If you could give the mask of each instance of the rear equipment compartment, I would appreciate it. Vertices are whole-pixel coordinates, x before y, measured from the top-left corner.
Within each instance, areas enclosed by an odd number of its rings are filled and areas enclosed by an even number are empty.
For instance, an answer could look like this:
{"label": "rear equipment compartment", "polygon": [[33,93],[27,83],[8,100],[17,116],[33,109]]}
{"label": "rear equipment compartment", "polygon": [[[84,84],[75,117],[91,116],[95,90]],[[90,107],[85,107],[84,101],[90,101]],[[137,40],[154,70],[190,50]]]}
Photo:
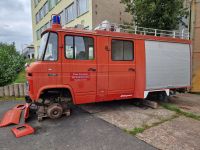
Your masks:
{"label": "rear equipment compartment", "polygon": [[183,88],[190,87],[191,85],[191,53],[190,46],[189,44],[175,43],[170,42],[150,41],[145,41],[145,45],[146,69],[146,90],[149,91],[163,89]]}

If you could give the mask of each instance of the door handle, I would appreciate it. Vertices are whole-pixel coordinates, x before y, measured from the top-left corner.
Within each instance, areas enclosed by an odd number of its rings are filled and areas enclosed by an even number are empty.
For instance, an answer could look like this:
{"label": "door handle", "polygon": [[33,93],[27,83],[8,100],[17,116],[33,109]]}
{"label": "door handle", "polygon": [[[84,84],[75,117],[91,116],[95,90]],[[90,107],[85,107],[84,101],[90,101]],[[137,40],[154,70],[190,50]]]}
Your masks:
{"label": "door handle", "polygon": [[48,74],[49,77],[54,77],[58,76],[58,74]]}
{"label": "door handle", "polygon": [[92,71],[95,72],[97,70],[94,68],[89,68],[88,71]]}
{"label": "door handle", "polygon": [[133,68],[129,68],[128,71],[133,71],[134,73],[135,69]]}

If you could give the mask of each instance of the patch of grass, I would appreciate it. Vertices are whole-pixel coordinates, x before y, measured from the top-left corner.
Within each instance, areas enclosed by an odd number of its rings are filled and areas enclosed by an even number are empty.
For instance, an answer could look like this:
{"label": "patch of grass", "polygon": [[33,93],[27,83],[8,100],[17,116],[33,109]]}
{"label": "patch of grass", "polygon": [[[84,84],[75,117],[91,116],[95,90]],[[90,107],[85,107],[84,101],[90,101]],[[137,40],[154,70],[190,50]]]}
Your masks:
{"label": "patch of grass", "polygon": [[25,70],[24,70],[20,72],[17,77],[15,81],[13,82],[16,83],[25,83],[26,81],[26,74]]}
{"label": "patch of grass", "polygon": [[158,122],[156,122],[151,125],[143,125],[143,126],[139,128],[135,128],[131,130],[125,130],[126,132],[130,134],[135,136],[136,135],[140,133],[142,133],[146,130],[153,127],[157,126],[165,122],[169,121],[178,117],[180,115],[176,114],[171,117],[166,119],[162,119]]}
{"label": "patch of grass", "polygon": [[143,128],[135,128],[132,130],[126,130],[126,132],[135,136],[136,135],[140,133],[142,133],[147,129]]}
{"label": "patch of grass", "polygon": [[0,97],[0,101],[9,100],[18,100],[21,101],[26,99],[23,97],[16,97],[18,98],[14,97]]}
{"label": "patch of grass", "polygon": [[[26,81],[26,74],[25,69],[21,71],[17,76],[16,81],[15,79],[14,83],[25,83]],[[26,60],[26,63],[30,64],[31,63],[35,61],[34,59],[28,60],[30,59]]]}
{"label": "patch of grass", "polygon": [[27,59],[26,62],[27,63],[29,64],[35,61],[35,59]]}
{"label": "patch of grass", "polygon": [[157,126],[168,121],[170,121],[180,116],[181,115],[176,114],[172,116],[171,117],[166,119],[162,119],[158,122],[153,123],[151,126],[148,126],[146,127],[147,129],[152,127]]}
{"label": "patch of grass", "polygon": [[200,116],[190,112],[187,112],[183,111],[177,107],[178,106],[171,104],[167,104],[166,103],[162,104],[163,107],[167,109],[175,112],[180,115],[182,115],[186,117],[192,118],[196,120],[199,120],[200,122]]}
{"label": "patch of grass", "polygon": [[23,97],[18,97],[20,98],[15,98],[15,100],[20,100],[18,101],[25,100],[25,98]]}
{"label": "patch of grass", "polygon": [[200,95],[200,92],[189,92],[190,94],[199,95]]}

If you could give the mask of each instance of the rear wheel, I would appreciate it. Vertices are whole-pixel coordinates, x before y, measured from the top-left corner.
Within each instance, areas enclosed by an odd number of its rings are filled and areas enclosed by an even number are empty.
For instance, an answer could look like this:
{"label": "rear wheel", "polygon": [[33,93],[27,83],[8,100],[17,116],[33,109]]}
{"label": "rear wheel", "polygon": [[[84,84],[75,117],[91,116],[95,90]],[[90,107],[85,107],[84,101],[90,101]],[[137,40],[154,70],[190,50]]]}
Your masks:
{"label": "rear wheel", "polygon": [[166,102],[168,102],[168,97],[166,93],[167,92],[159,92],[157,96],[159,101]]}
{"label": "rear wheel", "polygon": [[149,100],[155,101],[168,102],[168,97],[166,93],[167,92],[161,91],[157,92],[153,92],[149,93],[149,94],[147,98]]}

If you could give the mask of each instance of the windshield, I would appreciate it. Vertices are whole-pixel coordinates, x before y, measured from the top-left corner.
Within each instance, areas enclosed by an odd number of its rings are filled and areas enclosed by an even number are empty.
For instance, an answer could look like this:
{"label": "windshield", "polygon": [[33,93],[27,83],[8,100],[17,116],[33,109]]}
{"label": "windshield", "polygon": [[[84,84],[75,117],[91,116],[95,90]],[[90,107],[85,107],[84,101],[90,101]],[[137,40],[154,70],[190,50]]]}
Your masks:
{"label": "windshield", "polygon": [[49,33],[45,33],[42,37],[39,50],[38,51],[38,55],[37,60],[42,60],[43,58],[44,53],[47,41]]}

